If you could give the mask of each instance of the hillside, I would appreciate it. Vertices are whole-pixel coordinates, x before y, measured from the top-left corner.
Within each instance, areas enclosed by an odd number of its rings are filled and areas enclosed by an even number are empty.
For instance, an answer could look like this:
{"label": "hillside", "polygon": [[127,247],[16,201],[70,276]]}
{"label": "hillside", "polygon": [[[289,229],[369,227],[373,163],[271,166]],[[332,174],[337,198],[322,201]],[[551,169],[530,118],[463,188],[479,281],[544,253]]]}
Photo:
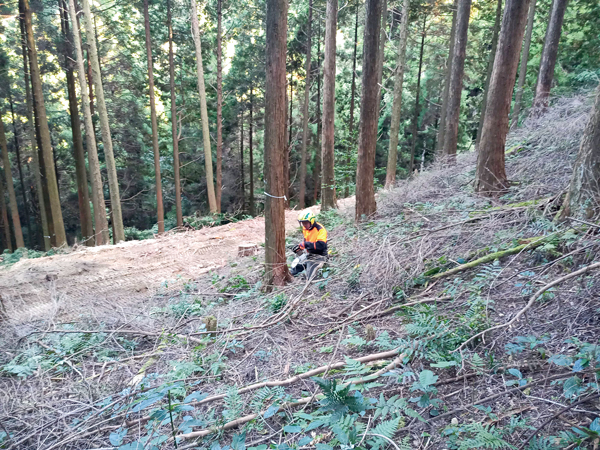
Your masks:
{"label": "hillside", "polygon": [[[592,99],[585,95],[562,100],[548,113],[509,136],[506,165],[512,188],[496,202],[473,194],[475,154],[462,154],[454,166],[434,166],[392,190],[379,192],[377,216],[358,227],[353,222],[352,204],[318,216],[330,233],[331,261],[311,284],[301,279],[268,293],[261,290],[262,254],[238,259],[235,249],[222,257],[205,246],[214,236],[228,238],[216,229],[140,242],[106,250],[124,257],[108,266],[108,256],[94,268],[132,276],[124,302],[89,283],[84,298],[70,299],[70,290],[59,291],[61,278],[40,282],[33,275],[26,284],[33,290],[57,289],[51,297],[54,307],[29,315],[8,308],[0,340],[0,446],[11,449],[94,449],[275,448],[464,449],[479,448],[558,449],[597,449],[599,441],[600,411],[597,375],[600,364],[600,266],[598,225],[576,221],[555,222]],[[3,298],[8,285],[54,260],[24,261],[0,273]],[[75,269],[90,251],[54,257]],[[18,309],[24,310],[36,299],[25,294]],[[196,258],[192,242],[210,250]],[[161,258],[149,260],[161,270],[141,262],[151,252]],[[106,280],[111,292],[118,292],[119,282]],[[68,272],[64,286],[79,275]],[[290,244],[298,239],[298,231],[289,233]],[[152,291],[143,287],[145,279],[152,279]],[[251,223],[239,222],[234,228],[250,227]],[[246,235],[235,241],[256,241]]]}

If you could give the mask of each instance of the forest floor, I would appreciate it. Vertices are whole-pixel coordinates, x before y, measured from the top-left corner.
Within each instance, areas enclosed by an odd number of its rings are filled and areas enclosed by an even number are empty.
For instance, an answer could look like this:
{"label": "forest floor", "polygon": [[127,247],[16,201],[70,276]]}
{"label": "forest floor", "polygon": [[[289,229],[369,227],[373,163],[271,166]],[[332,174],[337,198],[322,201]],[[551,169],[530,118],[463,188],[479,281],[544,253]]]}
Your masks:
{"label": "forest floor", "polygon": [[[185,284],[203,274],[224,266],[238,256],[239,245],[254,244],[258,247],[264,244],[264,217],[257,217],[221,226],[167,233],[152,239],[125,242],[118,245],[95,247],[80,247],[67,253],[33,259],[23,259],[8,268],[0,268],[0,299],[7,318],[13,325],[52,316],[64,320],[75,317],[88,309],[111,311],[129,307],[137,307],[139,302],[158,293],[165,294],[178,291]],[[286,229],[288,233],[298,229],[297,211],[289,209],[286,213]],[[340,208],[350,208],[353,204],[353,198],[340,200]],[[318,214],[319,206],[309,208]]]}
{"label": "forest floor", "polygon": [[[259,450],[406,449],[464,450],[478,448],[533,450],[597,449],[600,442],[600,308],[600,242],[597,224],[553,221],[563,199],[592,98],[584,96],[561,100],[551,111],[510,135],[506,163],[511,189],[494,202],[474,194],[475,154],[460,155],[455,166],[436,166],[378,196],[377,216],[357,227],[350,207],[319,214],[319,220],[328,228],[331,260],[310,284],[301,279],[267,293],[261,288],[263,253],[238,259],[236,246],[218,258],[212,246],[191,271],[190,252],[213,244],[211,237],[224,237],[227,228],[204,230],[195,248],[188,243],[165,251],[165,243],[187,237],[167,236],[114,249],[113,268],[140,277],[146,267],[127,256],[148,254],[148,265],[181,264],[182,271],[151,272],[152,288],[145,277],[135,279],[123,300],[108,298],[101,282],[75,310],[69,308],[69,275],[54,308],[43,312],[4,323],[0,333],[0,449],[122,450],[163,449]],[[262,224],[257,218],[255,231],[239,238],[239,242],[261,242]],[[300,239],[291,214],[289,244]],[[14,274],[26,271],[25,260]]]}

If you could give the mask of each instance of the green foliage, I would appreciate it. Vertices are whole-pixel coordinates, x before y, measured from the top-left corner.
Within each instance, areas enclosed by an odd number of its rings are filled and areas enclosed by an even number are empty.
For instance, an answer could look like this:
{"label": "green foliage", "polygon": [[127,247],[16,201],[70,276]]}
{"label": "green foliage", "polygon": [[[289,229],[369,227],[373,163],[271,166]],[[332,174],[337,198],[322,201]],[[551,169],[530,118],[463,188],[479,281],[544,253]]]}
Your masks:
{"label": "green foliage", "polygon": [[283,308],[284,308],[288,301],[287,296],[283,293],[279,293],[274,296],[267,299],[268,300],[269,308],[272,313],[276,313],[278,312]]}
{"label": "green foliage", "polygon": [[351,394],[349,393],[353,385],[339,386],[336,379],[325,379],[318,377],[311,377],[319,386],[325,395],[325,398],[319,402],[320,406],[319,413],[331,413],[331,422],[335,422],[350,412],[359,413],[364,411],[370,407],[358,390]]}
{"label": "green foliage", "polygon": [[223,416],[228,422],[236,419],[242,416],[244,409],[245,402],[239,394],[237,387],[230,387],[227,391],[224,401],[224,405]]}
{"label": "green foliage", "polygon": [[57,253],[53,249],[48,252],[42,252],[34,250],[22,248],[17,248],[12,254],[9,250],[5,250],[0,257],[0,267],[7,267],[12,265],[24,258],[30,259],[34,259],[39,258],[45,256],[51,256]]}
{"label": "green foliage", "polygon": [[515,447],[505,441],[502,430],[496,428],[492,426],[484,425],[480,423],[472,423],[459,426],[453,426],[445,428],[442,434],[448,438],[448,445],[451,450],[469,450],[474,448],[493,449],[514,449]]}

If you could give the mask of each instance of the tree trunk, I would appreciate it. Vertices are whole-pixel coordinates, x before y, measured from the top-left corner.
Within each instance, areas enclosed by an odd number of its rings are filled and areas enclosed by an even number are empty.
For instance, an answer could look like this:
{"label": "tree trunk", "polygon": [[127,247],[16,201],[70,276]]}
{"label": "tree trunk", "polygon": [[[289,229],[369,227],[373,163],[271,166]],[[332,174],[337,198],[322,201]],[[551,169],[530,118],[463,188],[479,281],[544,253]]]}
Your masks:
{"label": "tree trunk", "polygon": [[13,247],[11,238],[7,207],[6,206],[4,191],[2,176],[0,176],[0,228],[2,228],[2,235],[4,240],[4,244],[2,250],[8,249],[11,253],[13,251]]}
{"label": "tree trunk", "polygon": [[113,225],[113,242],[117,243],[125,240],[119,190],[119,186],[108,117],[100,71],[100,67],[91,13],[89,4],[89,0],[82,0],[83,10],[85,21],[86,35],[90,52],[94,84],[96,93],[97,107],[100,119],[100,124],[109,184]]}
{"label": "tree trunk", "polygon": [[465,59],[468,33],[468,28],[471,5],[471,0],[458,0],[457,19],[453,57],[452,68],[449,86],[449,93],[448,108],[446,114],[446,129],[444,139],[444,154],[450,157],[451,160],[455,160],[458,140],[458,129],[460,114],[460,106],[463,87],[464,63]]}
{"label": "tree trunk", "polygon": [[449,95],[450,81],[452,73],[452,69],[454,50],[455,45],[458,4],[458,0],[454,0],[452,11],[453,9],[452,22],[450,36],[449,52],[447,60],[444,85],[442,93],[442,103],[437,137],[436,152],[438,156],[443,155],[446,129],[448,103],[449,101]]}
{"label": "tree trunk", "polygon": [[523,46],[519,71],[518,86],[515,95],[515,100],[511,122],[511,128],[515,128],[518,124],[519,116],[522,103],[522,96],[527,74],[527,65],[529,57],[530,45],[531,44],[537,0],[531,0],[529,11],[527,26],[527,30]]}
{"label": "tree trunk", "polygon": [[427,15],[424,13],[423,25],[421,39],[421,43],[419,61],[419,66],[418,70],[414,112],[412,132],[412,138],[410,158],[409,169],[409,176],[412,177],[414,169],[414,161],[416,144],[418,137],[418,121],[420,113],[420,101],[421,79],[423,61],[424,45],[426,35]]}
{"label": "tree trunk", "polygon": [[256,213],[255,209],[254,188],[254,177],[253,154],[253,87],[251,87],[250,92],[250,99],[249,122],[249,214],[254,217]]}
{"label": "tree trunk", "polygon": [[24,242],[21,225],[14,186],[5,133],[2,119],[2,115],[0,112],[0,148],[2,151],[2,158],[5,178],[9,201],[9,205],[13,227],[13,232],[15,239],[16,247],[21,248],[25,247]]}
{"label": "tree trunk", "polygon": [[[284,160],[284,183],[285,209],[289,208],[289,203],[290,171],[290,156],[291,148],[290,143],[288,140],[288,108],[290,105],[290,103],[286,87],[286,102],[284,126],[285,145]],[[290,87],[291,85],[291,73],[290,75]]]}
{"label": "tree trunk", "polygon": [[205,85],[204,77],[200,35],[197,11],[196,0],[191,0],[191,13],[192,31],[195,47],[197,68],[198,88],[200,99],[203,141],[205,160],[205,168],[207,183],[207,189],[209,208],[211,213],[217,213],[217,204],[214,185],[211,148]]}
{"label": "tree trunk", "polygon": [[289,108],[288,121],[289,119],[288,132],[289,135],[288,140],[288,148],[291,153],[292,141],[292,133],[293,111],[293,73],[290,73],[289,92],[290,93],[289,100]]}
{"label": "tree trunk", "polygon": [[244,116],[243,105],[240,114],[240,178],[241,182],[240,193],[242,201],[242,210],[246,212],[245,191],[245,186],[244,163]]}
{"label": "tree trunk", "polygon": [[312,16],[313,0],[309,0],[309,11],[307,27],[306,61],[305,72],[306,70],[303,112],[303,130],[301,156],[300,179],[299,204],[299,209],[303,209],[305,208],[307,160],[307,148],[309,137],[309,113],[310,91],[311,54],[312,24]]}
{"label": "tree trunk", "polygon": [[39,67],[38,63],[32,24],[32,14],[29,5],[29,0],[19,0],[20,11],[24,18],[24,23],[27,39],[31,78],[33,88],[36,114],[39,124],[41,148],[44,161],[45,173],[47,181],[47,189],[49,201],[49,207],[52,215],[55,244],[58,247],[67,246],[66,236],[60,203],[60,199],[53,157],[53,151],[50,139],[50,134],[43,96],[43,91]]}
{"label": "tree trunk", "polygon": [[337,207],[335,195],[334,152],[334,128],[335,106],[336,44],[337,24],[337,12],[338,4],[337,0],[327,0],[324,69],[323,98],[322,139],[322,175],[321,198],[321,207],[322,211]]}
{"label": "tree trunk", "polygon": [[559,44],[564,17],[568,2],[568,0],[553,0],[550,16],[545,38],[543,51],[541,57],[540,66],[533,105],[535,110],[542,110],[548,106],[548,101],[554,75],[554,71],[557,59]]}
{"label": "tree trunk", "polygon": [[358,17],[360,2],[359,0],[356,1],[355,16],[354,41],[353,48],[353,61],[352,72],[351,93],[349,119],[349,127],[348,127],[350,147],[348,150],[348,155],[346,161],[347,169],[347,174],[345,180],[344,198],[349,197],[350,191],[349,187],[351,180],[351,173],[350,169],[351,165],[351,152],[353,151],[354,143],[354,113],[355,105],[356,83],[356,67],[357,55],[358,33]]}
{"label": "tree trunk", "polygon": [[600,84],[596,91],[595,105],[584,132],[577,159],[575,163],[568,192],[563,205],[561,213],[562,218],[572,217],[590,220],[597,220],[600,216],[600,96]]}
{"label": "tree trunk", "polygon": [[68,99],[73,141],[73,150],[75,162],[79,207],[80,221],[82,238],[85,245],[90,246],[94,246],[94,234],[90,204],[88,183],[80,120],[76,94],[75,81],[73,70],[73,55],[72,44],[69,32],[69,24],[66,5],[64,0],[59,0],[59,4],[61,20],[61,25],[64,43],[65,71],[66,75]]}
{"label": "tree trunk", "polygon": [[222,152],[223,148],[222,127],[222,108],[223,104],[222,83],[222,0],[217,0],[217,134],[216,163],[216,195],[217,211],[221,213],[222,173]]}
{"label": "tree trunk", "polygon": [[394,186],[396,178],[398,147],[399,136],[404,73],[406,64],[406,52],[410,6],[410,0],[404,0],[400,28],[400,34],[397,53],[397,63],[395,71],[394,90],[394,96],[390,129],[390,135],[386,176],[385,188],[390,189]]}
{"label": "tree trunk", "polygon": [[31,146],[32,170],[34,174],[36,195],[38,202],[41,226],[42,230],[40,243],[45,251],[49,251],[51,247],[48,228],[48,219],[46,215],[46,207],[44,199],[42,183],[36,138],[36,128],[33,117],[33,104],[30,81],[27,45],[27,39],[24,26],[24,17],[20,15],[19,20],[21,35],[22,55],[23,59],[24,81],[26,93],[27,117],[29,128],[29,135]]}
{"label": "tree trunk", "polygon": [[266,27],[266,60],[264,158],[265,196],[265,283],[267,287],[274,285],[283,285],[291,279],[286,262],[285,247],[286,232],[285,231],[284,168],[283,164],[285,147],[285,118],[287,27],[288,0],[267,0]]}
{"label": "tree trunk", "polygon": [[497,0],[497,4],[496,13],[493,31],[491,51],[489,55],[484,88],[484,94],[483,96],[479,123],[476,138],[475,149],[479,149],[479,144],[481,137],[481,133],[485,116],[487,104],[487,100],[490,80],[497,48],[502,9],[502,0]]}
{"label": "tree trunk", "polygon": [[378,54],[380,35],[382,6],[383,0],[366,0],[366,19],[363,43],[363,76],[360,129],[358,152],[356,183],[356,204],[355,217],[357,222],[374,214],[377,207],[374,194],[374,175],[379,103],[379,88],[377,84],[367,81],[376,79],[378,72]]}
{"label": "tree trunk", "polygon": [[382,95],[383,68],[384,67],[385,53],[386,31],[385,29],[387,22],[387,0],[383,0],[383,3],[381,19],[380,39],[378,55],[378,77],[379,93],[380,99]]}
{"label": "tree trunk", "polygon": [[477,168],[475,186],[476,191],[488,196],[498,196],[507,188],[507,181],[505,167],[505,144],[509,126],[509,114],[519,57],[526,23],[529,0],[506,0],[498,48],[491,79],[488,98],[488,112],[485,117],[477,163]]}
{"label": "tree trunk", "polygon": [[27,234],[30,248],[33,248],[33,243],[30,217],[29,212],[29,204],[27,200],[26,191],[22,167],[21,160],[20,141],[19,141],[13,102],[11,93],[9,89],[9,102],[11,113],[11,118],[12,122],[14,139],[16,162],[18,171],[24,210],[27,229]]}
{"label": "tree trunk", "polygon": [[91,112],[93,117],[95,113],[94,103],[93,84],[94,84],[92,70],[90,51],[88,46],[88,49],[86,53],[87,57],[87,83],[89,95],[90,107]]}
{"label": "tree trunk", "polygon": [[164,223],[164,213],[161,176],[160,163],[160,154],[158,140],[158,130],[154,86],[152,47],[149,17],[149,5],[148,0],[144,0],[144,14],[145,36],[147,57],[148,73],[148,81],[150,102],[152,133],[152,140],[154,161],[157,211],[158,234],[162,234],[165,230]]}
{"label": "tree trunk", "polygon": [[313,193],[313,202],[316,204],[318,200],[321,189],[321,134],[322,130],[321,111],[321,17],[319,16],[319,23],[317,43],[317,140],[315,148],[315,157],[313,173],[314,192]]}
{"label": "tree trunk", "polygon": [[[167,0],[167,18],[168,28],[169,50],[169,70],[171,109],[171,119],[173,147],[173,166],[175,190],[175,201],[177,226],[182,228],[183,224],[181,197],[180,169],[179,156],[179,141],[177,127],[177,113],[175,89],[175,71],[174,58],[171,1]],[[220,174],[219,147],[217,147],[217,183],[218,187],[217,194],[217,202],[220,210]],[[221,0],[218,1],[220,6]]]}
{"label": "tree trunk", "polygon": [[93,121],[93,113],[91,107],[91,100],[88,95],[84,64],[84,60],[80,35],[77,25],[77,17],[74,0],[68,0],[68,6],[70,18],[73,25],[72,37],[75,49],[79,86],[82,99],[82,106],[86,139],[91,186],[92,188],[92,203],[94,211],[95,233],[95,241],[96,245],[104,245],[109,244],[110,240],[104,195],[103,186]]}

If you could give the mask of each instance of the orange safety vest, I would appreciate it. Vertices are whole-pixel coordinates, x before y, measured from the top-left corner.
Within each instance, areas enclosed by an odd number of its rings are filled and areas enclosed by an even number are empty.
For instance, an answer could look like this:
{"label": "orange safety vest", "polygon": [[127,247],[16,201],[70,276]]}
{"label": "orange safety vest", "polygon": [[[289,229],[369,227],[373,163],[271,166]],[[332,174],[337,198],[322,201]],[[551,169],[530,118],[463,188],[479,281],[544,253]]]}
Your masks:
{"label": "orange safety vest", "polygon": [[307,230],[302,226],[302,230],[304,238],[303,244],[309,254],[316,254],[326,256],[327,254],[327,231],[324,226],[317,222],[316,221],[312,228]]}

